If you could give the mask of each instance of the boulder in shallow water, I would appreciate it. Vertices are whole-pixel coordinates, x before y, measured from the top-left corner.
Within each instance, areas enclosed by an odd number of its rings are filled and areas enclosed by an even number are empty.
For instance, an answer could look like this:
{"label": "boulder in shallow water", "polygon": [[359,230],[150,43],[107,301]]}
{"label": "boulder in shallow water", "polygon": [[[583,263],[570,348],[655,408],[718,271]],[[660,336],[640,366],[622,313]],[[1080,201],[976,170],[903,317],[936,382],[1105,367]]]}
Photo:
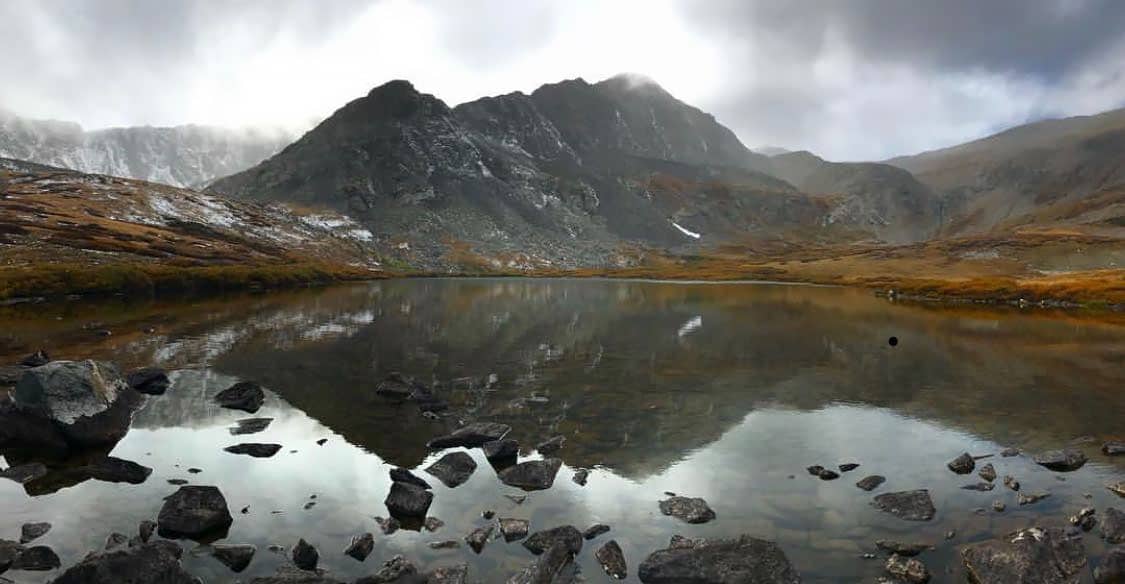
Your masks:
{"label": "boulder in shallow water", "polygon": [[931,576],[925,565],[917,559],[904,557],[894,553],[887,561],[885,565],[885,571],[899,581],[912,584],[924,584],[929,582]]}
{"label": "boulder in shallow water", "polygon": [[960,552],[969,578],[980,584],[1008,584],[1016,582],[1027,584],[1078,584],[1086,562],[1086,555],[1081,535],[1068,535],[1062,529],[1033,527],[1016,532],[1005,537],[966,546]]}
{"label": "boulder in shallow water", "polygon": [[426,575],[426,584],[467,584],[468,580],[468,564],[457,564],[459,565],[439,567],[433,570]]}
{"label": "boulder in shallow water", "polygon": [[528,520],[513,518],[500,518],[498,522],[501,532],[506,542],[511,542],[519,540],[527,536],[530,524]]}
{"label": "boulder in shallow water", "polygon": [[466,543],[472,548],[475,553],[480,554],[490,538],[494,528],[492,524],[487,526],[478,528],[472,531],[465,539]]}
{"label": "boulder in shallow water", "polygon": [[393,516],[403,518],[424,518],[433,500],[433,493],[427,490],[412,484],[399,482],[393,482],[384,502],[388,510]]}
{"label": "boulder in shallow water", "polygon": [[211,552],[213,557],[226,566],[234,573],[239,573],[243,571],[248,567],[256,553],[256,546],[247,544],[232,545],[220,544],[215,544],[211,546]]}
{"label": "boulder in shallow water", "polygon": [[694,524],[705,523],[714,519],[716,515],[704,499],[675,496],[659,502],[659,508],[663,515],[675,517],[687,523]]}
{"label": "boulder in shallow water", "polygon": [[952,471],[958,474],[966,474],[971,472],[975,467],[975,460],[969,453],[965,452],[947,464],[947,467]]}
{"label": "boulder in shallow water", "polygon": [[1094,572],[1094,580],[1095,584],[1125,584],[1125,545],[1119,545],[1109,550],[1102,559]]}
{"label": "boulder in shallow water", "polygon": [[[130,388],[116,368],[108,363],[88,360],[84,361],[56,361],[28,370],[17,384],[12,394],[12,404],[19,413],[49,420],[53,428],[59,432],[67,443],[76,447],[96,447],[113,445],[128,432],[133,409],[140,403],[140,396]],[[27,443],[38,438],[29,436]],[[54,445],[53,441],[48,438],[48,445]]]}
{"label": "boulder in shallow water", "polygon": [[1038,454],[1032,459],[1038,464],[1052,470],[1062,472],[1067,472],[1076,470],[1082,467],[1087,461],[1085,454],[1078,450],[1070,449],[1048,451]]}
{"label": "boulder in shallow water", "polygon": [[11,562],[10,570],[37,571],[48,571],[61,567],[61,562],[57,554],[49,547],[40,545],[26,548]]}
{"label": "boulder in shallow water", "polygon": [[264,403],[264,391],[260,385],[251,381],[244,381],[235,384],[228,388],[218,393],[215,397],[216,402],[224,408],[235,409],[252,413],[256,413]]}
{"label": "boulder in shallow water", "polygon": [[348,546],[344,551],[345,555],[362,562],[372,553],[374,546],[374,536],[370,533],[365,533],[361,535],[353,536]]}
{"label": "boulder in shallow water", "polygon": [[52,528],[52,524],[48,522],[34,522],[30,523],[26,523],[21,526],[21,532],[20,543],[23,544],[29,543],[41,537],[49,532]]}
{"label": "boulder in shallow water", "polygon": [[393,482],[401,482],[411,484],[426,489],[431,489],[431,485],[423,479],[415,475],[409,470],[401,468],[395,468],[390,471],[390,477]]}
{"label": "boulder in shallow water", "polygon": [[34,353],[22,359],[19,363],[20,366],[29,368],[42,366],[47,364],[51,361],[49,354],[44,350],[40,349]]}
{"label": "boulder in shallow water", "polygon": [[1120,544],[1125,543],[1125,513],[1113,507],[1106,508],[1100,519],[1100,533],[1103,539],[1112,544]]}
{"label": "boulder in shallow water", "polygon": [[419,573],[415,565],[399,554],[387,561],[372,575],[358,579],[355,584],[426,584],[426,577]]}
{"label": "boulder in shallow water", "polygon": [[314,547],[302,538],[293,549],[291,554],[291,558],[295,566],[303,570],[310,571],[316,570],[319,560],[319,554],[315,547]]}
{"label": "boulder in shallow water", "polygon": [[455,488],[468,480],[476,469],[477,465],[471,456],[464,452],[458,451],[446,454],[427,468],[426,472],[437,478],[449,488]]}
{"label": "boulder in shallow water", "polygon": [[470,448],[482,446],[487,443],[503,439],[510,431],[511,427],[505,424],[493,423],[473,423],[464,426],[447,435],[435,438],[428,442],[427,447],[434,449],[464,447]]}
{"label": "boulder in shallow water", "polygon": [[624,579],[627,575],[627,565],[623,552],[616,540],[611,540],[596,550],[595,554],[595,558],[602,567],[606,574],[616,579]]}
{"label": "boulder in shallow water", "polygon": [[981,478],[991,483],[997,478],[997,474],[994,467],[991,463],[988,463],[983,466],[978,473]]}
{"label": "boulder in shallow water", "polygon": [[566,439],[564,436],[558,435],[540,443],[536,446],[536,450],[541,454],[547,456],[553,455],[559,451],[565,443]]}
{"label": "boulder in shallow water", "polygon": [[507,466],[516,462],[518,458],[519,450],[519,444],[516,440],[510,439],[490,441],[482,445],[483,452],[487,460],[495,466]]}
{"label": "boulder in shallow water", "polygon": [[163,369],[155,367],[147,367],[131,371],[126,377],[127,383],[137,392],[148,395],[163,395],[167,390],[171,383],[167,374]]}
{"label": "boulder in shallow water", "polygon": [[585,530],[583,534],[584,539],[591,540],[605,533],[607,533],[611,530],[610,526],[603,524],[595,524]]}
{"label": "boulder in shallow water", "polygon": [[183,537],[194,538],[202,538],[214,534],[221,535],[232,524],[233,520],[224,497],[218,488],[213,486],[195,486],[190,485],[180,487],[176,492],[166,498],[157,518],[158,532],[162,537],[171,538]]}
{"label": "boulder in shallow water", "polygon": [[279,444],[251,443],[242,443],[224,448],[225,452],[241,455],[246,455],[257,458],[268,458],[274,456],[283,447]]}
{"label": "boulder in shallow water", "polygon": [[902,519],[910,521],[930,521],[936,512],[928,490],[921,489],[919,490],[885,493],[875,497],[872,504],[879,509]]}
{"label": "boulder in shallow water", "polygon": [[105,482],[141,484],[151,475],[152,469],[134,462],[114,457],[105,457],[93,461],[77,469],[78,471],[87,475],[93,479]]}
{"label": "boulder in shallow water", "polygon": [[534,554],[541,554],[557,542],[561,542],[574,554],[578,554],[583,546],[583,534],[573,526],[566,525],[534,533],[524,541],[522,545]]}
{"label": "boulder in shallow water", "polygon": [[562,460],[555,458],[550,458],[541,460],[527,461],[504,469],[498,473],[500,480],[507,485],[524,489],[528,491],[548,489],[552,486],[555,478],[562,464]]}
{"label": "boulder in shallow water", "polygon": [[798,584],[801,578],[776,543],[744,535],[738,538],[690,541],[681,547],[672,547],[654,552],[643,561],[638,570],[640,581],[646,584],[680,584],[689,582],[696,584]]}
{"label": "boulder in shallow water", "polygon": [[889,553],[907,557],[915,556],[922,552],[933,548],[931,544],[920,542],[904,542],[893,540],[878,540],[874,543],[881,550]]}
{"label": "boulder in shallow water", "polygon": [[149,583],[172,584],[194,584],[197,580],[181,567],[182,549],[171,541],[156,541],[137,546],[122,548],[88,556],[79,563],[67,569],[63,574],[53,581],[53,584],[134,584]]}
{"label": "boulder in shallow water", "polygon": [[1110,441],[1103,444],[1102,451],[1106,456],[1116,456],[1125,455],[1125,441]]}
{"label": "boulder in shallow water", "polygon": [[577,568],[573,561],[575,555],[564,542],[556,542],[523,570],[507,580],[507,584],[569,584],[576,582]]}
{"label": "boulder in shallow water", "polygon": [[886,481],[885,477],[878,475],[870,475],[865,477],[856,483],[857,487],[866,491],[871,491],[881,485]]}

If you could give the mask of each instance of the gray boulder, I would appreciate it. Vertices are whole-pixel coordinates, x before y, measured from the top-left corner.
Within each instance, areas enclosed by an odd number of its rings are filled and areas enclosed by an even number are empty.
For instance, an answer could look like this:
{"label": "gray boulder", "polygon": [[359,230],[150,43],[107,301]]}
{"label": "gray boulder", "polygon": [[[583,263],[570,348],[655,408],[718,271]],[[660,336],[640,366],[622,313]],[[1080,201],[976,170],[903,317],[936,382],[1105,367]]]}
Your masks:
{"label": "gray boulder", "polygon": [[432,492],[412,484],[400,482],[393,482],[384,503],[392,516],[403,518],[424,518],[432,502],[434,496]]}
{"label": "gray boulder", "polygon": [[570,584],[577,581],[577,567],[574,562],[574,553],[564,542],[556,542],[523,570],[507,580],[507,584]]}
{"label": "gray boulder", "polygon": [[527,536],[530,525],[529,521],[524,519],[510,518],[500,518],[498,522],[501,532],[506,542],[511,542],[519,540]]}
{"label": "gray boulder", "polygon": [[170,380],[165,371],[162,369],[154,367],[147,367],[132,371],[126,376],[126,380],[129,386],[139,393],[150,395],[163,395],[170,385]]}
{"label": "gray boulder", "polygon": [[374,546],[374,536],[370,533],[365,533],[361,535],[353,536],[344,553],[356,560],[362,562],[372,553]]}
{"label": "gray boulder", "polygon": [[510,431],[511,427],[505,424],[493,423],[473,423],[464,426],[447,435],[435,438],[428,442],[427,447],[434,449],[461,447],[480,447],[487,443],[503,439]]}
{"label": "gray boulder", "polygon": [[412,484],[427,490],[431,488],[430,484],[423,479],[415,475],[409,470],[401,468],[395,468],[390,471],[390,477],[393,482],[402,482]]}
{"label": "gray boulder", "polygon": [[967,452],[962,454],[947,464],[948,468],[952,471],[958,474],[966,474],[972,471],[975,466],[975,462],[972,456]]}
{"label": "gray boulder", "polygon": [[1076,470],[1082,467],[1087,461],[1085,454],[1080,451],[1072,449],[1063,449],[1044,452],[1034,456],[1033,460],[1038,464],[1052,470],[1062,472],[1067,472]]}
{"label": "gray boulder", "polygon": [[219,393],[215,397],[216,403],[225,408],[241,410],[250,413],[256,413],[264,403],[264,392],[259,384],[249,381],[244,381],[235,384]]}
{"label": "gray boulder", "polygon": [[495,466],[514,464],[518,458],[519,450],[519,444],[516,440],[510,439],[490,441],[482,445],[482,449],[487,460]]}
{"label": "gray boulder", "polygon": [[158,532],[162,537],[171,538],[185,537],[190,538],[203,538],[213,534],[220,535],[232,524],[233,520],[224,497],[218,488],[213,486],[189,486],[181,486],[175,493],[166,498],[157,518]]}
{"label": "gray boulder", "polygon": [[544,460],[527,461],[504,469],[497,474],[504,484],[530,491],[547,489],[551,487],[562,464],[562,460],[555,458],[542,459]]}
{"label": "gray boulder", "polygon": [[291,557],[294,565],[303,570],[310,571],[316,570],[319,560],[319,554],[315,547],[314,547],[302,538],[292,550]]}
{"label": "gray boulder", "polygon": [[608,575],[616,579],[624,579],[627,575],[627,565],[623,552],[616,540],[611,540],[595,551],[595,558],[599,563]]}
{"label": "gray boulder", "polygon": [[969,578],[979,584],[1009,584],[1015,582],[1026,584],[1078,584],[1086,562],[1086,555],[1081,535],[1068,535],[1062,529],[1033,527],[1013,533],[1001,539],[995,539],[967,546],[961,550],[961,556]]}
{"label": "gray boulder", "polygon": [[798,584],[801,578],[776,543],[744,535],[735,539],[700,540],[657,551],[648,556],[640,566],[638,573],[641,583],[650,584]]}
{"label": "gray boulder", "polygon": [[52,584],[194,584],[197,580],[181,567],[182,549],[171,541],[157,541],[132,547],[122,548],[88,556],[79,563],[71,567],[55,580]]}
{"label": "gray boulder", "polygon": [[476,469],[477,465],[471,456],[463,451],[449,453],[445,455],[426,469],[426,472],[437,478],[449,488],[455,488],[468,480]]}
{"label": "gray boulder", "polygon": [[57,554],[49,547],[40,545],[26,548],[12,561],[10,569],[14,570],[33,571],[48,571],[61,567],[61,562]]}
{"label": "gray boulder", "polygon": [[224,451],[234,454],[245,455],[257,458],[268,458],[274,456],[283,447],[279,444],[249,443],[245,443],[225,447]]}
{"label": "gray boulder", "polygon": [[68,444],[78,447],[93,447],[113,445],[128,432],[133,409],[140,403],[140,396],[130,388],[116,368],[108,362],[86,361],[56,361],[28,370],[18,382],[12,395],[12,403],[20,413],[46,419]]}
{"label": "gray boulder", "polygon": [[583,546],[583,533],[576,528],[568,525],[537,532],[524,540],[522,545],[534,554],[541,554],[556,543],[563,543],[572,554],[578,554]]}
{"label": "gray boulder", "polygon": [[930,521],[936,512],[928,490],[922,489],[919,490],[885,493],[875,497],[872,504],[877,508],[905,520],[912,521]]}
{"label": "gray boulder", "polygon": [[23,544],[29,543],[41,537],[49,532],[52,528],[52,524],[48,522],[34,522],[21,525],[21,532],[20,543]]}
{"label": "gray boulder", "polygon": [[659,502],[659,507],[663,515],[675,517],[687,523],[696,524],[705,523],[715,519],[716,515],[704,499],[675,496]]}
{"label": "gray boulder", "polygon": [[873,490],[885,482],[885,477],[878,475],[871,475],[862,479],[856,483],[856,486],[861,489],[867,491],[871,491]]}
{"label": "gray boulder", "polygon": [[214,544],[211,547],[212,556],[229,568],[232,572],[239,573],[245,570],[251,562],[257,550],[256,546],[247,544],[231,545]]}

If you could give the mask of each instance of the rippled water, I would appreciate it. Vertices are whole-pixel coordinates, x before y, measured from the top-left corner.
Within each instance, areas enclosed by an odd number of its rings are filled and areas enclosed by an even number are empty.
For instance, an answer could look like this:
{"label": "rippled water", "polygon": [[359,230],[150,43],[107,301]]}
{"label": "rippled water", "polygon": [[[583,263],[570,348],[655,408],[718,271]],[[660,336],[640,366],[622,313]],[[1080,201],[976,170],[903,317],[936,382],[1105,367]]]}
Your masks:
{"label": "rippled water", "polygon": [[[103,544],[110,531],[133,534],[139,521],[155,517],[174,477],[221,487],[236,519],[225,542],[259,545],[250,569],[237,576],[203,553],[185,555],[186,569],[212,583],[270,574],[285,558],[266,549],[271,543],[291,547],[301,536],[320,549],[321,565],[343,579],[368,574],[399,552],[423,568],[468,562],[476,579],[500,582],[533,559],[520,544],[493,540],[479,556],[469,549],[431,550],[427,542],[456,539],[485,524],[481,511],[531,520],[532,530],[607,522],[614,530],[588,544],[578,560],[589,582],[609,581],[593,559],[593,549],[613,537],[624,549],[633,583],[639,562],[675,534],[693,537],[747,534],[777,541],[807,582],[875,581],[883,561],[862,558],[879,538],[931,541],[937,548],[920,556],[939,580],[962,581],[956,548],[1031,524],[1060,524],[1080,507],[1124,505],[1104,484],[1125,478],[1125,460],[1099,454],[1101,441],[1125,435],[1125,327],[1057,315],[896,305],[862,291],[798,286],[575,280],[428,280],[389,281],[347,287],[186,303],[104,303],[5,308],[0,314],[0,363],[45,346],[57,358],[107,358],[128,367],[155,364],[173,371],[174,385],[165,396],[150,398],[112,454],[155,469],[145,484],[133,486],[90,481],[33,497],[19,484],[0,480],[0,538],[15,539],[24,521],[51,521],[55,528],[40,541],[55,548],[67,566]],[[480,465],[468,483],[451,490],[432,479],[436,495],[430,514],[446,522],[439,531],[381,534],[372,517],[388,515],[383,505],[392,466],[422,469],[439,456],[423,445],[463,419],[507,422],[525,448],[559,433],[568,438],[559,456],[566,462],[553,488],[516,505],[478,450],[470,452]],[[994,454],[1007,445],[1033,451],[1064,446],[1077,440],[1092,461],[1076,472],[1058,474],[1036,466],[1026,457],[990,459],[1001,475],[1015,475],[1028,491],[1049,491],[1050,499],[1020,507],[1012,490],[977,492],[959,489],[978,477],[953,475],[944,464],[962,452]],[[392,370],[432,383],[453,406],[445,420],[426,420],[412,404],[394,405],[375,395],[374,386]],[[246,414],[217,408],[211,396],[240,379],[258,380],[270,391],[260,415],[276,418],[260,435],[232,436],[227,429]],[[930,523],[904,522],[869,506],[875,493],[930,488],[938,513]],[[664,490],[708,499],[719,519],[691,526],[658,513]],[[278,442],[285,448],[270,460],[225,454],[221,448],[240,442]],[[352,535],[375,532],[376,551],[362,564],[341,553]],[[831,467],[849,461],[862,465],[836,481],[822,481],[803,470],[814,463]],[[867,474],[884,474],[889,481],[871,494],[853,486]],[[1085,538],[1092,567],[1106,550],[1094,533]],[[8,572],[18,582],[47,581],[57,573]],[[576,468],[593,469],[587,487],[570,482]],[[991,510],[996,499],[1008,504],[1003,514]]]}

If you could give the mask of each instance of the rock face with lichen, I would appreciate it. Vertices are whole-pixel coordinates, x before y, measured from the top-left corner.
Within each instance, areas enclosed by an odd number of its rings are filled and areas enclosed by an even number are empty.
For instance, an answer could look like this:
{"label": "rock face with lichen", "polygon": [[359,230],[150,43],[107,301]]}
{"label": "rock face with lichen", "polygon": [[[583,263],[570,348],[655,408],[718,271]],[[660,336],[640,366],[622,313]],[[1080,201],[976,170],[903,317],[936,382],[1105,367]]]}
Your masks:
{"label": "rock face with lichen", "polygon": [[1004,584],[1015,582],[1030,584],[1055,584],[1078,583],[1086,564],[1085,548],[1080,534],[1068,534],[1057,528],[1043,528],[1033,527],[1016,532],[1006,537],[967,546],[961,552],[962,559],[969,577],[980,584]]}

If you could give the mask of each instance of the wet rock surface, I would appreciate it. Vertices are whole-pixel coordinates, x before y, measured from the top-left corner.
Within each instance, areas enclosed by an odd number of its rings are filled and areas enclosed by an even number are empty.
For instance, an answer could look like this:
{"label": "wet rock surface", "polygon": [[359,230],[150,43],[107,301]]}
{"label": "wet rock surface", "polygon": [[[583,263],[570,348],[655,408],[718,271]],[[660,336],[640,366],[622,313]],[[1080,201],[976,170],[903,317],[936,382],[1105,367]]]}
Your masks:
{"label": "wet rock surface", "polygon": [[574,553],[565,543],[557,542],[551,546],[534,561],[523,570],[507,580],[507,584],[569,584],[575,581],[577,569],[574,563]]}
{"label": "wet rock surface", "polygon": [[1017,498],[1018,504],[1022,506],[1027,505],[1031,505],[1049,497],[1051,494],[1044,492],[1040,492],[1036,493],[1020,493]]}
{"label": "wet rock surface", "polygon": [[562,460],[555,458],[550,458],[541,460],[528,461],[506,468],[498,473],[499,478],[504,484],[526,490],[543,490],[551,487],[562,464]]}
{"label": "wet rock surface", "polygon": [[682,584],[687,582],[705,584],[799,584],[800,575],[790,564],[784,553],[776,543],[744,535],[736,539],[700,540],[654,552],[641,563],[638,570],[639,579],[646,584]]}
{"label": "wet rock surface", "polygon": [[426,584],[468,584],[468,573],[469,569],[467,564],[458,564],[460,565],[440,567],[433,570],[427,574]]}
{"label": "wet rock surface", "polygon": [[173,542],[157,541],[136,546],[90,555],[77,564],[69,568],[53,582],[57,584],[134,584],[149,583],[172,584],[195,584],[198,580],[185,571],[181,565],[182,549]]}
{"label": "wet rock surface", "polygon": [[947,466],[950,470],[958,474],[967,474],[973,471],[975,467],[975,459],[967,452],[962,454],[948,463]]}
{"label": "wet rock surface", "polygon": [[662,514],[677,518],[687,523],[695,524],[704,523],[715,519],[716,515],[704,499],[675,496],[659,502],[659,507]]}
{"label": "wet rock surface", "polygon": [[611,530],[610,526],[603,524],[596,524],[584,530],[583,535],[584,539],[591,540],[605,533],[607,533]]}
{"label": "wet rock surface", "polygon": [[513,464],[517,461],[519,452],[519,444],[516,440],[508,439],[487,442],[481,446],[487,460],[495,466],[505,466]]}
{"label": "wet rock surface", "polygon": [[395,468],[390,471],[390,477],[393,482],[401,482],[409,484],[425,489],[431,489],[432,487],[428,482],[414,474],[409,470],[401,468]]}
{"label": "wet rock surface", "polygon": [[589,471],[585,469],[578,469],[572,477],[572,481],[580,486],[584,486],[588,483]]}
{"label": "wet rock surface", "polygon": [[217,560],[229,568],[232,572],[239,573],[245,570],[250,564],[256,552],[257,548],[253,545],[245,544],[229,545],[231,544],[214,544],[211,548],[212,556]]}
{"label": "wet rock surface", "polygon": [[473,423],[461,427],[449,434],[435,438],[429,441],[427,447],[435,449],[461,447],[480,447],[487,443],[503,439],[510,432],[511,427],[505,424],[493,423]]}
{"label": "wet rock surface", "polygon": [[1109,543],[1114,544],[1120,544],[1125,543],[1125,512],[1112,507],[1105,509],[1100,518],[1100,533],[1102,538]]}
{"label": "wet rock surface", "polygon": [[931,544],[920,542],[905,542],[894,540],[877,540],[875,543],[880,550],[890,553],[906,557],[911,557],[933,548]]}
{"label": "wet rock surface", "polygon": [[611,540],[597,549],[594,556],[608,576],[618,579],[624,579],[627,575],[627,566],[623,551],[615,540]]}
{"label": "wet rock surface", "polygon": [[235,426],[229,429],[230,435],[245,435],[259,433],[267,429],[272,422],[274,418],[262,417],[256,418],[249,418],[238,420]]}
{"label": "wet rock surface", "polygon": [[367,557],[371,554],[374,548],[374,536],[370,533],[365,533],[361,535],[353,536],[349,544],[344,551],[345,554],[361,562],[365,561]]}
{"label": "wet rock surface", "polygon": [[22,544],[12,541],[0,539],[0,574],[8,569],[16,558],[23,552],[25,548]]}
{"label": "wet rock surface", "polygon": [[280,444],[254,443],[243,443],[223,448],[226,452],[239,455],[245,455],[257,458],[268,458],[273,456],[283,448]]}
{"label": "wet rock surface", "polygon": [[1095,584],[1125,584],[1125,545],[1119,545],[1109,550],[1102,559],[1102,560],[1094,571],[1094,580]]}
{"label": "wet rock surface", "polygon": [[384,502],[389,512],[396,517],[416,518],[420,519],[424,518],[432,502],[434,495],[429,491],[411,483],[393,482]]}
{"label": "wet rock surface", "polygon": [[60,567],[61,563],[60,559],[53,549],[47,546],[40,545],[25,548],[11,563],[10,569],[14,571],[18,570],[29,571],[49,571]]}
{"label": "wet rock surface", "polygon": [[1068,472],[1076,470],[1082,467],[1087,461],[1085,454],[1078,450],[1070,449],[1046,451],[1033,457],[1034,462],[1048,469],[1061,472]]}
{"label": "wet rock surface", "polygon": [[146,367],[129,372],[126,378],[126,382],[137,392],[148,395],[163,395],[169,387],[171,382],[166,372],[162,369],[154,367]]}
{"label": "wet rock surface", "polygon": [[355,584],[426,584],[426,577],[418,571],[415,565],[399,554],[387,561],[372,575],[358,579]]}
{"label": "wet rock surface", "polygon": [[886,480],[885,477],[878,475],[870,475],[865,477],[856,483],[856,486],[861,489],[867,491],[871,491],[883,484]]}
{"label": "wet rock surface", "polygon": [[52,529],[52,524],[48,522],[34,522],[23,524],[21,528],[20,544],[25,544],[29,543],[47,534]]}
{"label": "wet rock surface", "polygon": [[875,497],[872,504],[879,509],[902,519],[910,521],[930,521],[936,512],[928,490],[921,489],[909,491],[885,493]]}
{"label": "wet rock surface", "polygon": [[583,534],[577,528],[567,525],[537,532],[533,534],[523,541],[523,546],[534,554],[540,554],[556,543],[561,543],[573,554],[578,554],[583,546]]}
{"label": "wet rock surface", "polygon": [[1006,584],[1017,582],[1032,584],[1078,583],[1086,563],[1086,552],[1080,536],[1067,535],[1061,529],[1034,527],[1018,531],[1003,538],[965,546],[961,551],[961,557],[969,577],[979,584]]}
{"label": "wet rock surface", "polygon": [[445,455],[426,469],[426,472],[437,478],[447,487],[454,488],[462,484],[468,480],[478,466],[471,456],[464,452],[453,452]]}
{"label": "wet rock surface", "polygon": [[291,559],[294,565],[303,570],[309,571],[316,570],[319,562],[319,554],[315,547],[308,543],[302,537],[294,547],[291,554]]}
{"label": "wet rock surface", "polygon": [[490,538],[494,529],[492,525],[478,528],[472,531],[465,539],[466,543],[478,554],[480,554]]}
{"label": "wet rock surface", "polygon": [[235,384],[215,395],[215,401],[224,408],[241,410],[250,413],[256,413],[264,403],[264,391],[260,385],[251,381],[244,381]]}
{"label": "wet rock surface", "polygon": [[279,567],[273,575],[255,578],[250,581],[251,584],[345,584],[341,581],[327,576],[324,572],[319,570],[313,571],[306,571],[293,566],[284,565]]}
{"label": "wet rock surface", "polygon": [[904,557],[894,553],[887,561],[885,565],[885,571],[893,577],[902,582],[906,582],[912,584],[924,584],[930,580],[930,573],[924,564],[917,559]]}
{"label": "wet rock surface", "polygon": [[517,541],[527,536],[529,532],[530,522],[524,519],[510,518],[501,518],[498,522],[500,531],[506,542],[510,542]]}
{"label": "wet rock surface", "polygon": [[991,483],[997,478],[997,474],[994,467],[991,463],[987,463],[981,468],[978,473],[981,478]]}
{"label": "wet rock surface", "polygon": [[157,519],[158,531],[162,537],[174,538],[179,537],[197,538],[224,532],[232,524],[233,520],[224,497],[218,488],[213,486],[189,486],[181,487],[165,500]]}

